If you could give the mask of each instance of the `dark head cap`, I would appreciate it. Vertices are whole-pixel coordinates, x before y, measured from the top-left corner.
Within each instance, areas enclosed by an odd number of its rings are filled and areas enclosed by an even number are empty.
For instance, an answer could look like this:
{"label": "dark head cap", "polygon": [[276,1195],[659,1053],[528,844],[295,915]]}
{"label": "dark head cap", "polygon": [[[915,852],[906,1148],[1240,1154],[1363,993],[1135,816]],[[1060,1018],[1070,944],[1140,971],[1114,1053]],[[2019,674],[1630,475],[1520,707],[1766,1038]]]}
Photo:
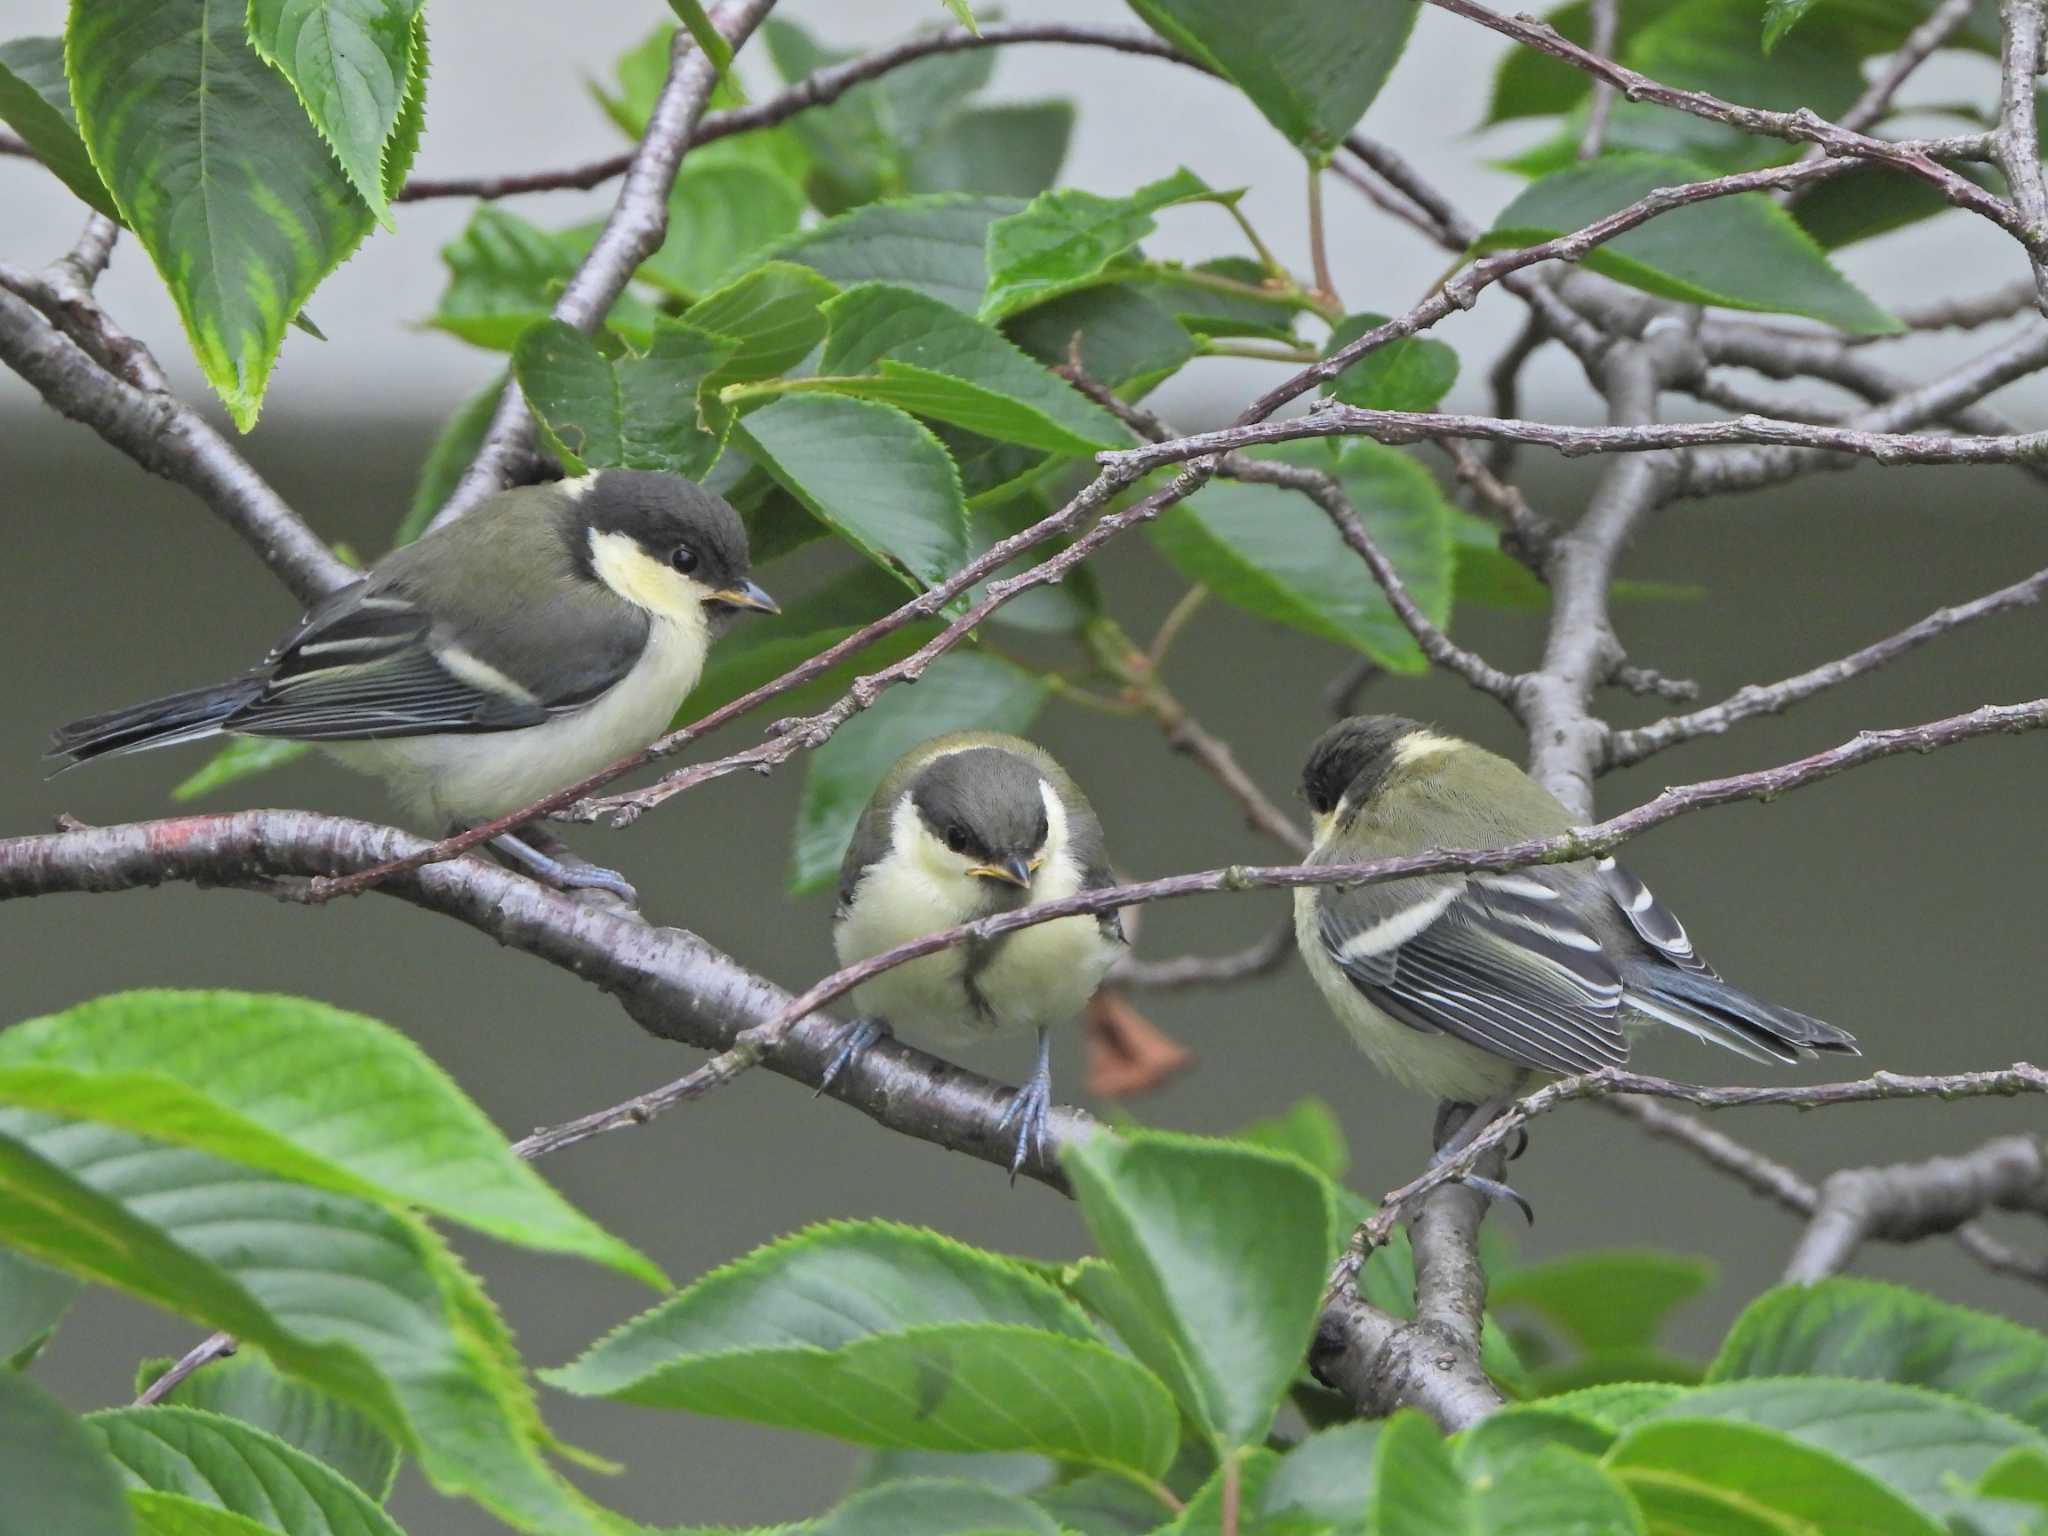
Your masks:
{"label": "dark head cap", "polygon": [[1303,769],[1302,792],[1315,814],[1329,814],[1350,790],[1354,804],[1368,800],[1393,767],[1395,745],[1403,738],[1426,728],[1406,717],[1377,715],[1350,717],[1329,728],[1313,745]]}
{"label": "dark head cap", "polygon": [[575,526],[585,534],[571,543],[587,546],[589,532],[630,536],[647,555],[720,594],[735,594],[728,606],[775,609],[771,599],[750,581],[751,561],[746,531],[738,514],[723,498],[686,479],[666,473],[605,468],[578,481],[564,482],[563,490],[573,498]]}
{"label": "dark head cap", "polygon": [[1019,884],[1028,884],[1028,867],[1041,851],[1050,831],[1039,771],[1023,758],[998,748],[980,747],[942,755],[920,771],[909,793],[924,826],[951,850]]}

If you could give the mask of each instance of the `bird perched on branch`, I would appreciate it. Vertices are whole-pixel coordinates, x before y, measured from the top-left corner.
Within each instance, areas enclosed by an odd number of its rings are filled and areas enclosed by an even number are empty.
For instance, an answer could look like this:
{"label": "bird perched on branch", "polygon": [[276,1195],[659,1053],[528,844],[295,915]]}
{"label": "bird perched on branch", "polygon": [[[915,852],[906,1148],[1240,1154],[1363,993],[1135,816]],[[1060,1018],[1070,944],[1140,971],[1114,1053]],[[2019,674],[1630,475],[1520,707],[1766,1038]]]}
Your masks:
{"label": "bird perched on branch", "polygon": [[[932,739],[906,753],[885,776],[860,818],[842,866],[833,937],[841,965],[854,964],[919,937],[993,914],[1113,885],[1100,824],[1085,796],[1049,753],[1014,736],[965,731]],[[875,976],[853,994],[863,1016],[850,1022],[824,1082],[891,1027],[903,1026],[947,1044],[1035,1030],[1038,1050],[1033,1074],[1006,1111],[1003,1124],[1017,1126],[1011,1178],[1034,1150],[1040,1157],[1051,1096],[1049,1027],[1079,1014],[1126,945],[1116,913],[1063,918],[918,958]]]}
{"label": "bird perched on branch", "polygon": [[[381,560],[363,579],[320,600],[255,669],[232,681],[73,721],[53,733],[51,751],[66,766],[225,734],[313,743],[350,765],[381,775],[408,812],[436,830],[494,819],[581,779],[645,746],[663,731],[700,676],[710,644],[738,610],[777,611],[774,601],[751,579],[748,541],[739,517],[722,498],[671,474],[609,469],[553,484],[508,490]],[[500,838],[501,851],[558,884],[599,886],[631,898],[631,887],[611,871],[554,859],[526,838]]]}
{"label": "bird perched on branch", "polygon": [[[1440,1111],[1436,1139],[1441,1158],[1478,1131],[1532,1074],[1557,1078],[1627,1063],[1629,1028],[1665,1024],[1759,1061],[1791,1063],[1825,1052],[1859,1054],[1853,1036],[1818,1019],[1763,1000],[1730,985],[1696,952],[1683,926],[1643,883],[1609,857],[1498,873],[1446,873],[1346,888],[1335,884],[1296,888],[1295,911],[1298,947],[1332,1009],[1378,1068],[1462,1114],[1467,1131],[1447,1136],[1455,1114]],[[1510,761],[1399,716],[1362,716],[1341,721],[1317,739],[1303,769],[1302,789],[1315,818],[1311,865],[1351,864],[1442,849],[1484,849],[1565,832],[1577,823],[1560,802]]]}

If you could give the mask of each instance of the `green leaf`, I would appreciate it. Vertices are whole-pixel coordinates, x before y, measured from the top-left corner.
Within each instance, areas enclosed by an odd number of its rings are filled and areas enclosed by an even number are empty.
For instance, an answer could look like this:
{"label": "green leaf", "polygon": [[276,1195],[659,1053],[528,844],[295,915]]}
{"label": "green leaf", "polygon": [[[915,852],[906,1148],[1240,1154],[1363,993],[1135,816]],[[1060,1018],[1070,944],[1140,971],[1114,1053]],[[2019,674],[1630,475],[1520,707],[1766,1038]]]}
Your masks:
{"label": "green leaf", "polygon": [[1088,1473],[1035,1494],[1033,1500],[1057,1520],[1063,1531],[1079,1536],[1147,1536],[1157,1530],[1168,1512],[1158,1498],[1127,1479],[1107,1473]]}
{"label": "green leaf", "polygon": [[375,1021],[304,999],[232,992],[137,991],[111,995],[0,1031],[0,1100],[132,1131],[358,1198],[427,1210],[514,1244],[584,1257],[664,1287],[659,1269],[575,1210],[510,1149],[482,1112],[405,1036]]}
{"label": "green leaf", "polygon": [[1414,1409],[1404,1409],[1386,1423],[1376,1443],[1370,1504],[1373,1536],[1586,1536],[1646,1536],[1641,1514],[1623,1486],[1599,1464],[1559,1443],[1536,1446],[1512,1462],[1512,1476],[1482,1470],[1468,1479],[1433,1425]]}
{"label": "green leaf", "polygon": [[135,1518],[138,1536],[271,1536],[272,1529],[242,1515],[186,1497],[147,1490],[130,1490],[127,1501]]}
{"label": "green leaf", "polygon": [[[441,250],[451,278],[430,324],[481,347],[509,351],[529,327],[550,318],[551,307],[589,244],[586,236],[546,231],[502,209],[488,206],[478,208],[460,236]],[[647,341],[658,313],[629,292],[616,302],[606,321],[609,328],[642,345]]]}
{"label": "green leaf", "polygon": [[1763,50],[1767,53],[1771,52],[1782,38],[1803,18],[1817,0],[1766,0],[1764,11]]}
{"label": "green leaf", "polygon": [[921,1231],[876,1221],[814,1227],[715,1272],[608,1336],[571,1365],[544,1374],[551,1383],[570,1392],[806,1430],[866,1444],[960,1451],[1034,1451],[1071,1461],[1157,1476],[1171,1459],[1176,1431],[1171,1399],[1155,1377],[1101,1344],[1081,1311],[1024,1266]]}
{"label": "green leaf", "polygon": [[805,204],[800,188],[785,176],[763,167],[737,163],[700,165],[686,161],[669,198],[669,233],[662,246],[636,271],[639,278],[685,298],[707,293],[746,258],[797,230]]}
{"label": "green leaf", "polygon": [[243,779],[273,771],[301,758],[312,750],[309,743],[270,738],[235,738],[222,745],[205,764],[174,787],[171,792],[172,801],[181,803],[202,797]]}
{"label": "green leaf", "polygon": [[1493,1279],[1489,1300],[1496,1309],[1527,1308],[1556,1326],[1584,1351],[1639,1349],[1655,1344],[1670,1313],[1712,1286],[1717,1268],[1710,1260],[1653,1249],[1626,1249],[1580,1254],[1539,1265],[1519,1267]]}
{"label": "green leaf", "polygon": [[424,0],[248,0],[247,35],[256,52],[289,80],[312,123],[333,153],[349,183],[382,224],[392,227],[386,190],[386,146],[391,141],[413,74],[414,23]]}
{"label": "green leaf", "polygon": [[654,103],[666,80],[677,30],[672,24],[662,23],[615,60],[613,74],[619,88],[615,94],[593,80],[588,82],[590,93],[626,136],[637,141],[644,135]]}
{"label": "green leaf", "polygon": [[1323,1429],[1298,1443],[1282,1457],[1265,1486],[1260,1508],[1266,1516],[1296,1515],[1349,1527],[1360,1523],[1372,1493],[1376,1443],[1382,1431],[1381,1423],[1359,1420]]}
{"label": "green leaf", "polygon": [[985,729],[1017,734],[1027,731],[1050,693],[1048,681],[998,657],[954,651],[937,659],[918,682],[889,689],[869,709],[851,719],[809,757],[793,841],[791,893],[802,894],[833,883],[859,815],[884,774],[904,752],[932,736],[956,730]]}
{"label": "green leaf", "polygon": [[858,208],[793,237],[763,255],[808,267],[842,287],[866,281],[884,281],[925,293],[971,315],[976,312],[990,279],[986,252],[991,226],[1025,206],[1011,197],[941,195],[905,198]]}
{"label": "green leaf", "polygon": [[954,1453],[904,1449],[881,1449],[867,1456],[856,1487],[873,1488],[892,1483],[931,1479],[950,1480],[963,1479],[1007,1493],[1030,1494],[1055,1484],[1061,1469],[1052,1459],[1031,1453]]}
{"label": "green leaf", "polygon": [[1233,1132],[1232,1139],[1265,1149],[1293,1155],[1333,1182],[1342,1179],[1350,1163],[1349,1149],[1335,1113],[1323,1099],[1312,1095],[1299,1101],[1282,1115],[1258,1119]]}
{"label": "green leaf", "polygon": [[[813,162],[809,191],[820,210],[830,215],[905,189],[908,162],[926,144],[940,139],[963,100],[988,82],[995,64],[991,50],[969,50],[928,56],[845,92],[835,103],[801,114],[789,124]],[[764,42],[780,76],[792,84],[831,65],[845,62],[851,55],[823,47],[802,28],[778,16],[763,26]]]}
{"label": "green leaf", "polygon": [[[339,1473],[379,1504],[390,1495],[401,1459],[397,1444],[362,1412],[310,1387],[279,1374],[269,1364],[245,1351],[186,1376],[163,1400],[165,1406],[198,1411],[202,1417],[221,1416],[259,1430]],[[138,1391],[162,1372],[149,1370]],[[157,1362],[164,1369],[172,1362]]]}
{"label": "green leaf", "polygon": [[1647,1422],[1624,1435],[1605,1460],[1640,1502],[1655,1529],[1714,1530],[1688,1519],[1680,1524],[1679,1513],[1716,1500],[1748,1506],[1768,1519],[1802,1531],[1856,1531],[1861,1536],[1941,1536],[1941,1526],[1906,1501],[1843,1460],[1772,1430],[1715,1419],[1680,1417]]}
{"label": "green leaf", "polygon": [[1234,1526],[1223,1519],[1227,1486],[1225,1471],[1220,1466],[1197,1488],[1178,1517],[1160,1530],[1157,1536],[1240,1536],[1247,1528],[1241,1512],[1244,1508],[1257,1508],[1263,1500],[1267,1484],[1279,1460],[1278,1454],[1262,1446],[1237,1453],[1240,1515]]}
{"label": "green leaf", "polygon": [[[1394,411],[1429,411],[1439,403],[1456,381],[1460,365],[1456,352],[1443,342],[1427,337],[1402,337],[1380,346],[1323,384],[1322,393],[1354,407]],[[1370,312],[1348,316],[1335,326],[1324,350],[1325,357],[1385,322],[1388,317]]]}
{"label": "green leaf", "polygon": [[1106,1257],[1171,1341],[1194,1397],[1182,1406],[1227,1448],[1261,1441],[1275,1411],[1307,1352],[1329,1266],[1333,1214],[1323,1183],[1296,1161],[1243,1146],[1149,1133],[1097,1137],[1068,1149],[1062,1158],[1084,1217]]}
{"label": "green leaf", "polygon": [[1003,328],[1024,351],[1050,367],[1067,363],[1078,340],[1081,369],[1092,379],[1129,399],[1139,399],[1197,355],[1194,343],[1173,314],[1135,285],[1117,284],[1086,289],[1013,316]]}
{"label": "green leaf", "polygon": [[[1358,650],[1390,670],[1417,673],[1427,664],[1370,575],[1320,508],[1296,492],[1269,486],[1216,482],[1151,524],[1151,537],[1183,575],[1257,615]],[[1322,444],[1291,445],[1270,457],[1327,469],[1339,478],[1368,533],[1397,570],[1419,608],[1440,626],[1449,618],[1453,564],[1448,505],[1426,469],[1396,449],[1358,441],[1333,459]]]}
{"label": "green leaf", "polygon": [[2038,1445],[2017,1446],[1999,1457],[1978,1481],[1976,1491],[1981,1495],[2030,1503],[2048,1510],[2048,1450]]}
{"label": "green leaf", "polygon": [[994,321],[1096,282],[1110,262],[1155,229],[1154,212],[1190,202],[1234,203],[1242,193],[1217,191],[1183,168],[1122,198],[1107,198],[1074,188],[1041,193],[1020,211],[992,222],[987,234],[988,285],[977,312],[981,319]]}
{"label": "green leaf", "polygon": [[1685,1396],[1683,1388],[1671,1384],[1651,1382],[1606,1383],[1545,1399],[1542,1405],[1545,1410],[1569,1414],[1616,1430],[1648,1417]]}
{"label": "green leaf", "polygon": [[1780,1431],[1815,1449],[1829,1452],[1923,1509],[1937,1512],[1959,1486],[1980,1480],[2001,1457],[2024,1445],[2048,1449],[2048,1442],[2016,1420],[1960,1399],[1894,1383],[1815,1378],[1773,1377],[1707,1387],[1686,1394],[1639,1421],[1644,1424],[1668,1417],[1730,1419]]}
{"label": "green leaf", "polygon": [[1274,127],[1310,156],[1325,162],[1374,101],[1393,68],[1415,23],[1416,8],[1402,0],[1371,0],[1335,11],[1318,0],[1267,0],[1253,7],[1227,0],[1129,0],[1133,8],[1156,32],[1234,82]]}
{"label": "green leaf", "polygon": [[830,328],[820,371],[836,390],[889,403],[993,438],[1062,453],[1083,453],[1129,445],[1130,435],[1108,412],[1038,365],[997,331],[916,290],[871,282],[847,290],[823,306]]}
{"label": "green leaf", "polygon": [[[1802,228],[1825,249],[1832,250],[1881,235],[1953,210],[1954,206],[1941,190],[1916,177],[1879,165],[1866,165],[1810,186],[1792,211]],[[1963,162],[1950,168],[1983,186],[2003,187],[1982,167]]]}
{"label": "green leaf", "polygon": [[944,0],[946,7],[960,25],[976,36],[980,35],[977,23],[968,0]]}
{"label": "green leaf", "polygon": [[[1585,266],[1642,290],[1680,301],[1808,316],[1858,335],[1896,332],[1898,324],[1843,278],[1785,211],[1762,194],[1750,193],[1675,209],[1587,253]],[[1712,173],[1685,160],[1651,155],[1615,155],[1543,178],[1516,198],[1474,246],[1474,254],[1529,245],[1583,227],[1658,188],[1704,180]]]}
{"label": "green leaf", "polygon": [[809,1526],[804,1536],[999,1536],[1061,1536],[1051,1516],[1028,1499],[961,1478],[933,1477],[901,1480],[863,1490]]}
{"label": "green leaf", "polygon": [[161,1305],[263,1351],[280,1369],[363,1410],[417,1456],[429,1480],[444,1492],[470,1497],[521,1531],[598,1533],[587,1504],[545,1462],[546,1432],[502,1326],[482,1293],[422,1221],[343,1196],[237,1167],[205,1155],[85,1123],[0,1109],[0,1240],[45,1262]]}
{"label": "green leaf", "polygon": [[1449,525],[1455,560],[1454,596],[1457,602],[1519,610],[1540,610],[1549,604],[1549,589],[1527,566],[1500,547],[1501,528],[1461,508],[1452,507]]}
{"label": "green leaf", "polygon": [[[1187,267],[1169,264],[1142,267],[1132,274],[1189,332],[1209,338],[1251,337],[1292,344],[1298,341],[1294,325],[1305,304],[1300,298],[1266,286],[1267,275],[1258,263],[1247,258],[1219,257]],[[1224,287],[1210,280],[1223,278],[1232,286]]]}
{"label": "green leaf", "polygon": [[1606,1454],[1616,1439],[1616,1431],[1591,1419],[1558,1410],[1545,1403],[1512,1404],[1492,1414],[1456,1437],[1456,1459],[1461,1472],[1475,1485],[1505,1483],[1520,1475],[1520,1467],[1529,1457],[1547,1448],[1560,1447],[1594,1459]]}
{"label": "green leaf", "polygon": [[46,1343],[83,1288],[77,1278],[0,1248],[0,1369],[25,1370]]}
{"label": "green leaf", "polygon": [[[405,517],[393,537],[394,548],[411,543],[424,533],[481,447],[486,431],[500,401],[508,376],[502,372],[460,406],[438,434],[424,461]],[[183,798],[198,776],[175,789],[173,798]],[[242,743],[236,743],[223,750],[224,757]],[[297,745],[277,740],[272,746]]]}
{"label": "green leaf", "polygon": [[[1485,123],[1489,125],[1524,117],[1552,116],[1568,112],[1591,92],[1590,78],[1571,65],[1530,48],[1512,48],[1503,55],[1494,77]],[[1569,40],[1585,47],[1591,44],[1589,0],[1578,0],[1543,14],[1542,20]],[[1637,0],[1619,10],[1616,47],[1621,50],[1635,33],[1680,0]]]}
{"label": "green leaf", "polygon": [[1030,199],[1053,185],[1066,158],[1076,113],[1071,102],[1054,100],[963,111],[951,120],[944,133],[927,140],[911,157],[905,169],[906,190],[915,193],[971,193]]}
{"label": "green leaf", "polygon": [[572,475],[596,468],[623,468],[659,471],[698,480],[711,467],[723,445],[720,437],[698,425],[697,403],[699,388],[736,350],[735,343],[675,321],[657,321],[647,350],[612,356],[596,341],[562,321],[546,320],[529,329],[514,349],[513,372],[548,440]]}
{"label": "green leaf", "polygon": [[117,221],[122,217],[79,135],[64,66],[62,38],[28,37],[0,44],[0,119],[13,128],[50,171],[91,207]]}
{"label": "green leaf", "polygon": [[194,1500],[247,1518],[262,1529],[286,1532],[291,1536],[403,1536],[374,1499],[341,1474],[275,1436],[231,1419],[185,1407],[151,1407],[113,1410],[90,1415],[86,1426],[126,1475],[130,1485]]}
{"label": "green leaf", "polygon": [[937,439],[910,416],[887,404],[821,394],[792,394],[746,416],[734,429],[748,455],[815,515],[878,564],[899,573],[913,589],[936,584],[959,567],[965,556],[968,521],[957,470]]}
{"label": "green leaf", "polygon": [[1757,1298],[1736,1321],[1708,1373],[1710,1383],[1777,1375],[1815,1375],[1890,1381],[1931,1388],[1987,1406],[2048,1434],[2048,1336],[2008,1321],[1880,1282],[1834,1277],[1810,1287],[1783,1287]]}
{"label": "green leaf", "polygon": [[20,1374],[0,1369],[0,1490],[0,1536],[127,1536],[134,1528],[116,1469],[83,1426],[50,1395]]}
{"label": "green leaf", "polygon": [[736,350],[705,383],[706,390],[778,375],[802,361],[825,336],[826,324],[821,305],[838,291],[834,284],[807,268],[790,262],[770,261],[695,302],[682,318],[695,329],[735,342]]}
{"label": "green leaf", "polygon": [[171,292],[202,369],[242,431],[253,427],[287,326],[321,280],[354,250],[371,228],[371,215],[303,111],[288,82],[259,56],[246,35],[244,6],[217,0],[73,0],[65,54],[81,133],[126,222],[133,228]]}

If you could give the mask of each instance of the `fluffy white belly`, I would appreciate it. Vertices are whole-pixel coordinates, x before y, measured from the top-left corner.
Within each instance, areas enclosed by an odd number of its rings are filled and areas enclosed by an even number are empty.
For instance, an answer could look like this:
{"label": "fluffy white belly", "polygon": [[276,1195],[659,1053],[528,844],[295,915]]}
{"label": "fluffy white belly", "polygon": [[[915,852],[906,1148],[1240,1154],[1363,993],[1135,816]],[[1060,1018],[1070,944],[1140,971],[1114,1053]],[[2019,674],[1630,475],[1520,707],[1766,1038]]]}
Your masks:
{"label": "fluffy white belly", "polygon": [[[953,1046],[989,1036],[1028,1032],[1073,1018],[1083,1007],[1118,954],[1092,917],[1082,916],[1040,924],[1006,936],[976,974],[975,987],[994,1017],[975,1009],[967,987],[968,949],[956,947],[900,965],[856,989],[855,1002],[862,1013],[884,1016],[895,1027]],[[986,914],[962,909],[955,898],[910,861],[892,856],[875,865],[862,880],[853,908],[834,936],[840,962],[848,965],[927,934]],[[1035,882],[1030,900],[1040,903],[1073,894],[1079,887],[1079,873],[1066,858],[1052,859]]]}
{"label": "fluffy white belly", "polygon": [[1303,887],[1295,891],[1295,915],[1298,946],[1308,969],[1338,1018],[1377,1069],[1411,1090],[1436,1098],[1476,1104],[1514,1088],[1524,1069],[1445,1033],[1425,1033],[1392,1018],[1368,1000],[1330,956],[1320,940],[1313,908],[1313,889]]}
{"label": "fluffy white belly", "polygon": [[385,777],[394,795],[410,813],[437,832],[453,821],[482,821],[499,816],[575,782],[647,744],[662,733],[700,676],[706,652],[705,633],[656,617],[642,658],[617,684],[582,709],[524,729],[322,744],[344,764]]}

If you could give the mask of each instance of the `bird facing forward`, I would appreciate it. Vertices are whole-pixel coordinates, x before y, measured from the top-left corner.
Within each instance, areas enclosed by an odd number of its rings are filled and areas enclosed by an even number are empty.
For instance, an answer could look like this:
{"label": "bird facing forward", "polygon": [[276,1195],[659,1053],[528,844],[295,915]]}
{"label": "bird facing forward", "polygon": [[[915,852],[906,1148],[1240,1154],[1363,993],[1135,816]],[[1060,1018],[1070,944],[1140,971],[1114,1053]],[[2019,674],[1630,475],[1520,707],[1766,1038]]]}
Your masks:
{"label": "bird facing forward", "polygon": [[[926,934],[1013,909],[1112,885],[1102,830],[1085,796],[1049,753],[1014,736],[965,731],[935,738],[909,751],[886,775],[864,811],[843,862],[833,933],[840,964],[854,964]],[[1043,1135],[1051,1099],[1049,1027],[1079,1013],[1126,945],[1117,915],[1067,917],[923,956],[882,973],[855,990],[862,1017],[850,1022],[824,1082],[890,1027],[905,1027],[945,1045],[1035,1030],[1038,1049],[1034,1073],[1006,1111],[1004,1125],[1017,1124],[1011,1178],[1031,1151],[1043,1156]]]}
{"label": "bird facing forward", "polygon": [[[737,610],[777,611],[773,600],[751,580],[748,541],[739,517],[722,498],[672,475],[607,468],[569,481],[503,491],[449,524],[386,556],[362,579],[321,599],[254,669],[234,680],[75,721],[54,732],[50,751],[66,766],[225,734],[308,742],[384,779],[408,813],[435,830],[492,819],[577,781],[647,744],[663,731],[700,676],[710,644]],[[503,849],[550,879],[631,892],[611,871],[567,868],[518,839],[500,839]]]}
{"label": "bird facing forward", "polygon": [[[1297,945],[1332,1009],[1378,1068],[1412,1088],[1458,1105],[1488,1106],[1466,1119],[1475,1131],[1532,1073],[1554,1078],[1627,1063],[1629,1028],[1665,1024],[1759,1061],[1790,1063],[1824,1052],[1859,1054],[1852,1035],[1815,1018],[1757,998],[1729,984],[1695,951],[1684,927],[1644,884],[1608,857],[1588,862],[1532,866],[1507,873],[1445,873],[1352,888],[1324,885],[1296,889]],[[1561,803],[1510,761],[1397,716],[1366,716],[1343,720],[1314,743],[1303,772],[1303,791],[1315,818],[1311,865],[1349,864],[1440,849],[1482,849],[1565,832],[1576,822]]]}

